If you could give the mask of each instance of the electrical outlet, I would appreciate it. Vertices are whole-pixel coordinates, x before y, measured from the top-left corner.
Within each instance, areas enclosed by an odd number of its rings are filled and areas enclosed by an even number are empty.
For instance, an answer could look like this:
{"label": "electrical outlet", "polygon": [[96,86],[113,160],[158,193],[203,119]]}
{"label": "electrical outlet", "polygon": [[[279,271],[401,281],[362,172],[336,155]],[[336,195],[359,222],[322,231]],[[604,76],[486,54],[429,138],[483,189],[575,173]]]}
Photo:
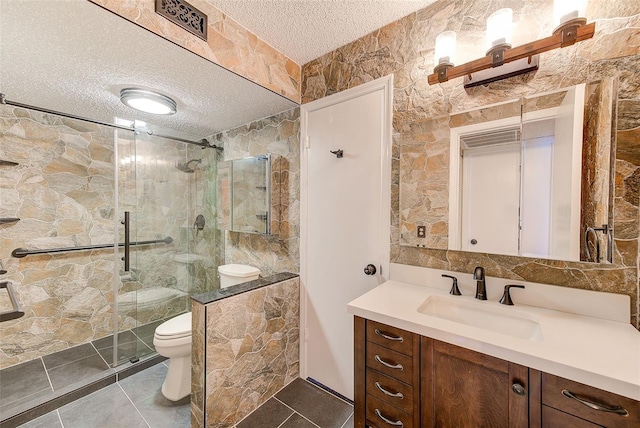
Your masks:
{"label": "electrical outlet", "polygon": [[417,237],[420,238],[425,238],[426,236],[426,226],[417,226]]}

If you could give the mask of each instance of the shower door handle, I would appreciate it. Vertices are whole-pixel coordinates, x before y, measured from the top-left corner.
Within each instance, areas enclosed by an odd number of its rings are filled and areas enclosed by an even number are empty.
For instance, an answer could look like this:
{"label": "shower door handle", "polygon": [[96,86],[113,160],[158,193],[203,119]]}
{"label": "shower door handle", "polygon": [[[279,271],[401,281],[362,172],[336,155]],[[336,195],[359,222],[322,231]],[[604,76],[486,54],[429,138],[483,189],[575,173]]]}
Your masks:
{"label": "shower door handle", "polygon": [[122,223],[124,226],[124,271],[127,272],[130,270],[130,212],[125,210],[124,215],[124,220]]}

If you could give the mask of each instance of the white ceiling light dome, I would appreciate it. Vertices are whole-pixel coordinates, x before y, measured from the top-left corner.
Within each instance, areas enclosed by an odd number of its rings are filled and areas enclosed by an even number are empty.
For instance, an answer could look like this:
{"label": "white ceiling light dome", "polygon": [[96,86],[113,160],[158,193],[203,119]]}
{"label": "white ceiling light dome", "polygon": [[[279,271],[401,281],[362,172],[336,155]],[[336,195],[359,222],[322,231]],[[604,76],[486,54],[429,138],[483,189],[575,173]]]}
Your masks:
{"label": "white ceiling light dome", "polygon": [[159,93],[149,90],[134,88],[125,88],[120,91],[120,99],[125,105],[144,112],[161,115],[170,115],[175,114],[177,110],[177,106],[175,101],[169,97]]}

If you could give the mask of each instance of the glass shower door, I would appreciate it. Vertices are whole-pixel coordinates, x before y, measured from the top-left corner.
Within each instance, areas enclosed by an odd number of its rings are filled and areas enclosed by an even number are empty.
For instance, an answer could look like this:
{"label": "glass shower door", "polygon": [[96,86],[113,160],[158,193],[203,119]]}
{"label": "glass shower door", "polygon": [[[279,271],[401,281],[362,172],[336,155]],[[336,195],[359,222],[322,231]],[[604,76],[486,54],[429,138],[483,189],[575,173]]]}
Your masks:
{"label": "glass shower door", "polygon": [[[187,311],[189,307],[190,275],[182,260],[190,260],[188,243],[193,232],[188,210],[191,203],[191,174],[185,173],[185,168],[179,168],[187,163],[187,144],[137,131],[133,138],[117,138],[118,163],[117,167],[118,185],[118,217],[123,221],[128,218],[129,241],[128,264],[122,259],[119,275],[118,294],[118,363],[135,360],[154,352],[153,339],[155,328],[164,321]],[[122,244],[126,241],[125,225],[120,225],[119,233]],[[126,259],[126,252],[123,248],[119,253]]]}

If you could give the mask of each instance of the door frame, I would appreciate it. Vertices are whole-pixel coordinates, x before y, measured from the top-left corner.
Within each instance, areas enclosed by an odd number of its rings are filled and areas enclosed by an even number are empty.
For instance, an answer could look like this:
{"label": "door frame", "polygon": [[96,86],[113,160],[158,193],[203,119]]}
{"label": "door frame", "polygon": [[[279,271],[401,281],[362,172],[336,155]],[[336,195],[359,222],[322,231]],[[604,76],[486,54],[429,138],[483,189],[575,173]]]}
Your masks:
{"label": "door frame", "polygon": [[308,141],[308,122],[310,113],[328,107],[374,92],[382,90],[384,95],[383,110],[381,120],[383,125],[382,132],[383,136],[380,147],[381,153],[381,207],[380,214],[383,226],[379,232],[381,257],[378,262],[380,269],[379,273],[381,282],[389,279],[391,231],[391,166],[392,134],[393,96],[393,73],[347,90],[301,105],[300,115],[301,119],[300,136],[301,169],[300,174],[300,324],[300,378],[307,379],[307,355],[306,350],[307,336],[307,282],[308,268],[307,263],[308,243],[308,149],[313,147],[313,142]]}

